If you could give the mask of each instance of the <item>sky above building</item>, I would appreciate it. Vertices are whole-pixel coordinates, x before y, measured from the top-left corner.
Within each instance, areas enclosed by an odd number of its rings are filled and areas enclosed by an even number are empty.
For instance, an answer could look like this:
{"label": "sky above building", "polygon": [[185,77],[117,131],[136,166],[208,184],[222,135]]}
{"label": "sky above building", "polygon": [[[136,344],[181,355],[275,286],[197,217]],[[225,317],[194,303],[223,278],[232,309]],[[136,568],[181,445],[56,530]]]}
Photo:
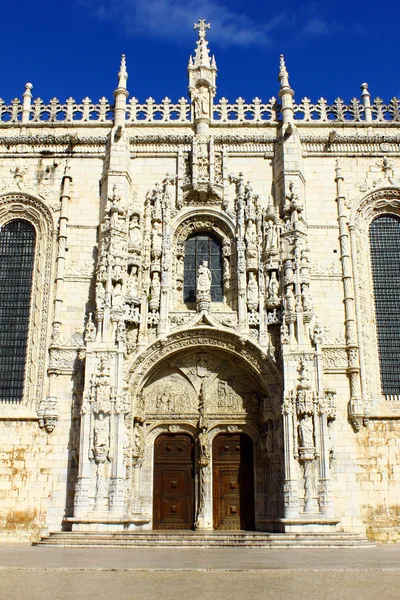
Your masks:
{"label": "sky above building", "polygon": [[205,19],[212,24],[207,36],[211,53],[215,55],[218,69],[217,98],[225,97],[232,101],[240,96],[249,101],[257,96],[265,101],[278,94],[279,55],[283,52],[297,102],[305,96],[315,101],[324,96],[330,103],[339,96],[346,101],[359,96],[361,83],[368,82],[372,98],[379,96],[386,102],[394,96],[400,97],[400,78],[397,46],[400,3],[394,2],[382,6],[372,0],[340,2],[302,2],[287,0],[282,4],[256,0],[106,0],[38,0],[31,2],[21,0],[17,3],[6,3],[2,8],[0,84],[0,96],[7,104],[15,97],[21,97],[26,81],[33,84],[33,98],[40,97],[47,102],[54,96],[63,101],[71,95],[77,102],[88,95],[94,102],[104,95],[111,101],[116,84],[121,54],[126,53],[129,93],[142,101],[151,96],[158,101],[167,96],[174,101],[187,94],[187,65],[189,57],[194,51],[197,35],[192,24],[199,19]]}

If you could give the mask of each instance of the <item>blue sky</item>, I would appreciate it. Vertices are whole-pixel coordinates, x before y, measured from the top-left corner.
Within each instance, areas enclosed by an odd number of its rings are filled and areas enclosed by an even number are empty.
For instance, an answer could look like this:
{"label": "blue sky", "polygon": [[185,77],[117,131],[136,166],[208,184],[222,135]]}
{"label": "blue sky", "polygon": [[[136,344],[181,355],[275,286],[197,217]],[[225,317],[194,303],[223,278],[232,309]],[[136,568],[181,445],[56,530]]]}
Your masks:
{"label": "blue sky", "polygon": [[129,76],[128,87],[130,94],[142,101],[151,96],[158,101],[167,96],[174,100],[187,95],[187,61],[195,46],[197,34],[193,29],[193,22],[203,17],[212,23],[208,38],[211,51],[216,57],[218,69],[217,98],[224,96],[233,102],[239,95],[250,101],[256,96],[266,100],[278,93],[277,75],[280,53],[284,53],[296,101],[306,96],[315,101],[322,96],[331,102],[340,95],[346,102],[359,95],[361,82],[368,81],[372,97],[380,96],[385,102],[400,94],[398,27],[400,20],[400,3],[394,1],[384,5],[369,0],[341,2],[302,2],[287,0],[283,4],[254,0],[104,0],[39,0],[33,1],[21,0],[17,3],[6,3],[2,6],[0,85],[0,96],[8,103],[16,96],[21,97],[26,81],[33,83],[33,95],[46,101],[55,96],[62,100],[72,96],[78,101],[87,95],[95,102],[103,95],[112,101],[112,93],[116,86],[121,53],[126,53]]}

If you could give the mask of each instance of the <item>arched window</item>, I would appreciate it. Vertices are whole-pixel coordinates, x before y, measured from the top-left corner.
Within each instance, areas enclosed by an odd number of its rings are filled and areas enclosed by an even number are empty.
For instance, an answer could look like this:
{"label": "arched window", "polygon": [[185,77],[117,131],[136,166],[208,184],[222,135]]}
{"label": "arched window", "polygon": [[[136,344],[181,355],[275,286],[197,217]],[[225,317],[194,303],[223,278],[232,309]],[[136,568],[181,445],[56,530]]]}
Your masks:
{"label": "arched window", "polygon": [[194,235],[186,240],[184,250],[185,254],[184,259],[184,280],[183,295],[185,303],[194,303],[196,300],[196,292],[197,270],[203,261],[207,261],[212,274],[211,297],[212,302],[223,302],[222,263],[222,249],[220,241],[214,236],[206,232],[202,232]]}
{"label": "arched window", "polygon": [[382,390],[383,395],[400,395],[400,363],[399,359],[400,347],[400,217],[386,214],[378,217],[371,223],[369,232],[371,255],[377,329]]}
{"label": "arched window", "polygon": [[20,219],[14,219],[0,228],[0,400],[7,402],[18,402],[22,400],[25,370],[31,296],[36,234],[34,226],[28,221]]}

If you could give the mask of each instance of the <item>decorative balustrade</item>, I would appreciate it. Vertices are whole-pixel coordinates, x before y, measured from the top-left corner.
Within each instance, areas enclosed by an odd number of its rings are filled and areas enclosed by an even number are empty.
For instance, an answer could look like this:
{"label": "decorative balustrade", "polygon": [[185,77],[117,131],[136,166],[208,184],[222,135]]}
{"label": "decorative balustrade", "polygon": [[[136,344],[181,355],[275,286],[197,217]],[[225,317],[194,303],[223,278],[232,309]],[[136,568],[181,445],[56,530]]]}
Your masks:
{"label": "decorative balustrade", "polygon": [[[55,97],[46,105],[39,97],[33,101],[28,87],[22,101],[16,98],[8,105],[0,98],[0,123],[69,123],[112,123],[114,118],[114,106],[108,103],[106,98],[101,98],[98,103],[94,103],[88,98],[84,98],[80,105],[70,98],[63,104]],[[378,97],[371,104],[369,94],[364,91],[361,100],[354,98],[347,105],[339,97],[330,106],[325,99],[321,98],[315,103],[304,97],[301,102],[293,104],[295,122],[313,123],[378,122],[392,121],[400,122],[400,100],[394,97],[387,105]],[[193,113],[190,101],[183,97],[175,104],[167,97],[157,104],[153,98],[148,98],[145,103],[141,103],[134,97],[127,102],[126,111],[126,123],[138,124],[159,123],[193,123]],[[271,98],[268,103],[264,103],[258,98],[247,104],[243,98],[238,98],[235,103],[229,103],[226,98],[221,98],[219,102],[213,105],[212,122],[216,124],[233,123],[278,123],[281,119],[280,105],[275,98]]]}
{"label": "decorative balustrade", "polygon": [[336,99],[332,105],[328,105],[327,101],[321,97],[316,104],[312,104],[309,98],[305,98],[298,104],[294,103],[294,117],[296,121],[311,122],[371,122],[400,121],[400,100],[393,97],[389,104],[384,104],[380,98],[376,98],[371,105],[354,97],[347,106],[341,98]]}
{"label": "decorative balustrade", "polygon": [[127,105],[127,122],[134,123],[155,123],[159,122],[190,123],[192,119],[191,114],[191,105],[187,99],[182,98],[174,105],[168,97],[164,98],[160,104],[157,104],[153,98],[148,98],[144,104],[139,104],[138,100],[132,97]]}
{"label": "decorative balustrade", "polygon": [[113,122],[113,106],[109,104],[106,98],[101,98],[97,104],[92,103],[91,99],[87,97],[83,99],[81,104],[77,104],[73,98],[70,98],[63,104],[56,98],[51,99],[49,104],[45,104],[42,99],[38,98],[27,106],[18,99],[14,99],[10,105],[6,105],[2,99],[0,99],[0,123],[14,123],[18,122],[41,123],[50,123],[59,122],[70,123]]}

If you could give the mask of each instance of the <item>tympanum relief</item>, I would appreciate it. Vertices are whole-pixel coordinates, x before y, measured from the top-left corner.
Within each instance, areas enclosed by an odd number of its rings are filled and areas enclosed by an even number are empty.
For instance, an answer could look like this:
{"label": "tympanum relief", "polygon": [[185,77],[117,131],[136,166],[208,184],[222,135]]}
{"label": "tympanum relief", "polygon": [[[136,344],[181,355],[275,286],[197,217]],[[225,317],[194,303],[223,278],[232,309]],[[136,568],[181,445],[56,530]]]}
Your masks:
{"label": "tympanum relief", "polygon": [[183,356],[173,361],[151,378],[143,390],[141,400],[142,406],[147,418],[179,415],[196,419],[201,411],[201,403],[203,403],[205,412],[210,416],[257,416],[261,408],[263,395],[255,382],[240,368],[235,365],[226,358],[214,355],[210,353],[202,352]]}

